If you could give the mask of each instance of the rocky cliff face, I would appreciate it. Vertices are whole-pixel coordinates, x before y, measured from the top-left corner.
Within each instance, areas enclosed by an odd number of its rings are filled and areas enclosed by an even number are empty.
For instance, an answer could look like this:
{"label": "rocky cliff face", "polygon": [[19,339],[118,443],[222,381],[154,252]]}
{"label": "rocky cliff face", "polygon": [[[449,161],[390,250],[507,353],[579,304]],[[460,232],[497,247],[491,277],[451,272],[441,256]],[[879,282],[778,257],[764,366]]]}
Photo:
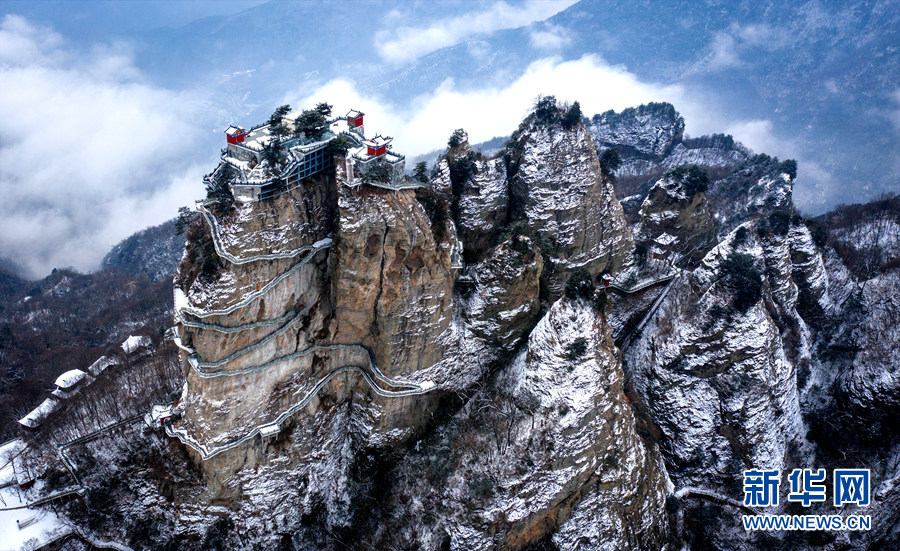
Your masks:
{"label": "rocky cliff face", "polygon": [[[292,396],[313,380],[312,356],[277,362],[278,358],[308,348],[330,312],[327,303],[320,300],[327,295],[326,265],[328,253],[303,254],[292,257],[238,263],[222,260],[222,266],[214,277],[196,275],[194,255],[189,248],[176,275],[187,302],[195,311],[182,312],[181,342],[197,351],[196,361],[211,365],[197,368],[186,357],[183,366],[188,383],[181,403],[184,410],[184,430],[195,440],[211,448],[227,444],[274,420],[278,413],[290,407]],[[285,254],[312,244],[328,235],[327,193],[320,191],[328,183],[319,181],[319,186],[299,189],[270,202],[241,205],[232,217],[217,219],[211,212],[198,223],[206,234],[218,233],[221,250],[239,260],[267,254]],[[299,373],[307,375],[289,385],[291,377]],[[246,300],[246,305],[228,312],[231,306]],[[272,282],[277,282],[267,291],[263,288]],[[235,371],[249,371],[241,374],[228,375]]]}
{"label": "rocky cliff face", "polygon": [[683,139],[685,122],[671,104],[662,103],[652,104],[626,109],[619,113],[612,111],[596,115],[591,119],[589,128],[596,145],[603,148],[616,147],[627,149],[624,153],[629,153],[649,159],[664,158]]}
{"label": "rocky cliff face", "polygon": [[604,271],[617,272],[629,259],[633,245],[632,237],[610,182],[602,177],[595,146],[586,127],[580,122],[568,130],[528,119],[513,137],[515,145],[511,153],[512,172],[511,187],[513,218],[522,220],[534,232],[549,239],[553,243],[555,252],[552,262],[551,288],[557,291],[573,269],[584,268],[596,275]]}
{"label": "rocky cliff face", "polygon": [[759,216],[766,216],[777,210],[792,210],[793,176],[786,173],[789,169],[777,160],[766,155],[758,155],[749,158],[735,167],[733,171],[726,177],[715,181],[711,184],[708,195],[712,210],[716,214],[721,236],[746,220]]}
{"label": "rocky cliff face", "polygon": [[626,109],[619,113],[611,111],[593,117],[588,127],[598,150],[615,149],[621,156],[622,164],[616,172],[615,194],[622,202],[630,221],[634,221],[634,216],[653,185],[666,171],[682,166],[696,165],[707,170],[717,179],[727,176],[732,169],[751,157],[749,150],[729,136],[720,134],[687,139],[684,135],[684,120],[670,103],[651,103],[640,107]]}
{"label": "rocky cliff face", "polygon": [[[698,268],[675,279],[656,317],[626,354],[626,362],[634,368],[636,388],[650,409],[651,415],[663,432],[664,451],[675,468],[670,472],[677,485],[724,488],[748,467],[783,468],[790,457],[788,447],[801,445],[803,437],[796,372],[804,362],[809,363],[808,336],[804,322],[796,312],[797,292],[792,273],[790,245],[784,235],[760,239],[754,234],[736,246],[734,236],[709,252]],[[762,278],[758,289],[752,293],[732,282],[736,270],[745,270],[749,279]],[[753,258],[751,265],[736,265]]]}
{"label": "rocky cliff face", "polygon": [[[185,387],[172,428],[206,476],[185,474],[179,443],[155,444],[160,459],[115,463],[121,478],[132,477],[143,499],[118,491],[103,506],[139,519],[160,519],[157,540],[173,547],[315,549],[375,548],[520,550],[797,548],[835,550],[897,545],[899,514],[897,327],[897,236],[881,241],[900,221],[888,208],[874,218],[855,211],[844,225],[804,219],[791,210],[793,163],[746,152],[726,136],[683,138],[683,120],[664,105],[599,116],[586,128],[577,110],[542,100],[496,159],[477,155],[460,138],[433,170],[429,189],[394,189],[344,182],[340,170],[273,199],[202,217],[191,229],[176,280]],[[872,468],[874,530],[866,534],[749,534],[740,527],[743,469],[790,468]],[[601,172],[596,147],[620,147],[629,175],[612,180]],[[616,195],[637,181],[629,226]],[[165,461],[181,464],[159,486],[152,482]],[[107,521],[96,529],[123,537],[131,528]],[[467,247],[462,264],[450,259],[460,237]],[[601,271],[612,277],[603,294],[593,289]],[[823,505],[811,513],[834,514]]]}
{"label": "rocky cliff face", "polygon": [[[457,412],[452,423],[474,423],[484,412],[471,408],[485,399],[504,411],[505,435],[490,427],[466,453],[492,453],[491,471],[445,473],[453,482],[444,488],[448,500],[474,495],[494,503],[485,518],[460,510],[439,521],[452,544],[477,549],[495,540],[512,550],[555,536],[577,546],[576,534],[600,509],[603,522],[595,528],[604,542],[632,548],[659,547],[666,537],[666,475],[657,450],[642,443],[623,390],[624,379],[606,320],[581,302],[558,301],[533,331],[541,312],[542,277],[548,274],[557,292],[571,270],[584,266],[594,273],[616,270],[626,262],[633,244],[609,180],[602,178],[593,141],[582,123],[568,129],[525,122],[519,135],[512,181],[505,160],[476,158],[462,142],[437,168],[431,189],[453,201],[458,233],[450,221],[440,233],[433,230],[442,218],[428,214],[412,192],[348,186],[326,178],[270,201],[240,206],[232,218],[205,215],[203,228],[197,228],[178,277],[187,305],[180,341],[197,354],[184,362],[187,383],[180,407],[185,416],[174,429],[202,447],[199,457],[244,438],[238,446],[203,461],[213,492],[248,507],[257,501],[240,495],[259,482],[259,469],[281,481],[289,464],[308,481],[300,496],[309,503],[325,503],[324,524],[335,529],[352,525],[359,514],[352,466],[366,449],[392,449],[421,430],[448,391],[462,391],[497,367],[509,366]],[[289,419],[277,421],[333,370],[366,363],[365,349],[385,376],[399,382],[436,383],[438,391],[414,397],[384,397],[353,371],[331,379]],[[490,248],[480,261],[466,267],[459,282],[449,256],[457,234],[470,246]],[[205,240],[221,241],[220,270],[212,280],[196,266]],[[280,421],[278,437],[244,439],[250,430]],[[397,488],[393,495],[419,495],[417,501],[434,491],[428,485]],[[508,231],[511,204],[520,207],[525,230]],[[438,549],[444,540],[409,536],[429,548]],[[309,247],[321,249],[288,258],[272,257]],[[460,436],[441,431],[433,435],[449,444]],[[424,456],[413,452],[408,461],[424,461]],[[567,392],[572,380],[581,392]]]}
{"label": "rocky cliff face", "polygon": [[531,333],[527,345],[503,373],[484,388],[451,421],[406,458],[397,477],[405,481],[396,490],[386,515],[396,519],[402,509],[411,521],[385,529],[383,543],[400,541],[426,549],[493,549],[519,549],[544,541],[563,548],[661,549],[667,528],[665,508],[666,475],[658,454],[645,446],[636,433],[634,417],[623,393],[623,373],[606,324],[585,302],[557,301]]}
{"label": "rocky cliff face", "polygon": [[526,242],[520,243],[518,251],[512,247],[511,241],[506,241],[494,248],[488,258],[467,272],[467,281],[461,288],[459,304],[463,315],[472,333],[508,355],[518,349],[533,326],[540,311],[540,278],[543,268],[543,261],[539,250],[529,238],[519,237]]}
{"label": "rocky cliff face", "polygon": [[458,201],[458,224],[459,236],[470,250],[484,251],[496,243],[498,235],[508,223],[509,192],[505,167],[502,159],[475,160],[475,173],[462,183]]}
{"label": "rocky cliff face", "polygon": [[653,186],[641,206],[639,223],[635,230],[635,235],[644,245],[645,255],[657,260],[663,259],[672,264],[699,259],[716,243],[716,226],[704,192],[690,186],[689,177],[669,173]]}
{"label": "rocky cliff face", "polygon": [[437,243],[432,235],[429,220],[412,190],[394,191],[366,188],[351,191],[345,188],[340,196],[338,227],[335,249],[336,265],[332,275],[335,316],[331,322],[330,333],[336,342],[361,343],[371,348],[381,369],[390,376],[406,376],[434,365],[443,355],[443,349],[436,344],[449,325],[451,316],[451,293],[455,274],[449,266],[449,241]]}
{"label": "rocky cliff face", "polygon": [[[243,439],[267,424],[290,422],[283,416],[313,392],[306,413],[329,415],[313,390],[320,380],[347,366],[359,366],[371,373],[370,360],[386,377],[416,386],[430,376],[439,382],[444,373],[429,371],[442,357],[441,335],[448,331],[452,312],[450,302],[454,274],[449,265],[450,242],[435,242],[427,216],[411,190],[393,192],[371,187],[352,190],[326,177],[270,201],[241,205],[233,216],[219,219],[207,212],[203,223],[218,236],[227,256],[214,280],[200,276],[183,283],[188,309],[183,314],[181,341],[197,353],[183,363],[188,382],[180,405],[185,415],[178,429],[209,453]],[[356,434],[366,446],[401,441],[428,420],[410,412],[427,409],[429,401],[414,397],[385,399],[372,391],[372,383],[394,390],[380,381],[366,381],[355,371],[328,381],[327,387],[338,401],[359,391],[370,405],[366,430]],[[214,478],[241,466],[245,454],[239,450],[215,461],[209,473]],[[189,253],[183,262],[180,279],[187,279],[192,270]],[[285,259],[269,257],[299,251]]]}

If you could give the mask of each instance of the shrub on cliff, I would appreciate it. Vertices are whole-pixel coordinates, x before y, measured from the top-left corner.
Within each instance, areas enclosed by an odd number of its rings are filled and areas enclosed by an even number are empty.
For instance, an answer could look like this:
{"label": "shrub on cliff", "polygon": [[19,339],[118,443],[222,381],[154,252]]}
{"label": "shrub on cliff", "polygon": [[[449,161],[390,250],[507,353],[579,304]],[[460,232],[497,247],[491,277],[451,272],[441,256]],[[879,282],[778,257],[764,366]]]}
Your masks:
{"label": "shrub on cliff", "polygon": [[595,288],[591,275],[585,268],[580,268],[573,271],[565,285],[564,292],[566,297],[573,300],[581,299],[590,300],[593,296]]}
{"label": "shrub on cliff", "polygon": [[731,135],[720,133],[710,134],[694,138],[686,138],[681,142],[686,148],[690,149],[711,148],[723,150],[732,150],[736,149],[740,146]]}
{"label": "shrub on cliff", "polygon": [[749,235],[749,233],[746,226],[740,226],[735,232],[732,241],[732,246],[735,250],[740,247],[746,243]]}
{"label": "shrub on cliff", "polygon": [[732,251],[729,255],[720,265],[719,272],[725,288],[733,293],[732,305],[738,312],[745,312],[760,300],[762,293],[762,273],[756,265],[753,258],[749,255]]}
{"label": "shrub on cliff", "polygon": [[582,119],[582,113],[579,102],[575,101],[566,111],[565,114],[562,118],[562,125],[564,129],[568,130],[575,127]]}
{"label": "shrub on cliff", "polygon": [[455,195],[460,195],[464,184],[473,176],[477,173],[477,167],[474,156],[471,151],[469,154],[456,156],[448,159],[449,172],[451,183],[453,187]]}
{"label": "shrub on cliff", "polygon": [[779,164],[779,170],[783,173],[788,175],[791,180],[795,180],[797,175],[797,161],[792,159],[788,159]]}
{"label": "shrub on cliff", "polygon": [[464,129],[461,128],[454,130],[451,136],[448,140],[448,146],[451,150],[458,147],[468,140],[468,136]]}
{"label": "shrub on cliff", "polygon": [[707,191],[710,183],[710,178],[708,172],[704,169],[695,165],[688,166],[680,166],[670,170],[664,175],[668,178],[683,185],[685,192],[688,197],[692,197],[697,194]]}
{"label": "shrub on cliff", "polygon": [[428,183],[429,179],[428,176],[427,161],[421,161],[416,163],[415,167],[413,171],[413,176],[414,180],[424,183]]}
{"label": "shrub on cliff", "polygon": [[438,194],[431,188],[420,188],[416,190],[416,197],[422,206],[429,218],[431,223],[431,230],[436,242],[442,242],[446,236],[446,226],[448,218],[448,205],[446,200]]}
{"label": "shrub on cliff", "polygon": [[558,106],[555,96],[539,96],[535,102],[532,115],[535,122],[539,124],[552,125],[560,122],[562,118],[562,113]]}
{"label": "shrub on cliff", "polygon": [[587,350],[587,340],[583,337],[578,337],[566,347],[566,358],[571,361],[575,361],[583,357]]}
{"label": "shrub on cliff", "polygon": [[190,224],[196,217],[196,213],[192,211],[186,206],[183,206],[178,208],[178,215],[175,222],[175,235],[184,235]]}
{"label": "shrub on cliff", "polygon": [[614,173],[621,165],[621,158],[618,151],[612,148],[608,148],[599,157],[600,166],[603,177],[608,178],[614,177]]}
{"label": "shrub on cliff", "polygon": [[209,207],[216,215],[221,216],[228,214],[234,210],[235,206],[235,200],[229,184],[235,179],[234,170],[230,165],[223,164],[212,177],[204,181],[206,190],[208,203]]}
{"label": "shrub on cliff", "polygon": [[779,209],[771,212],[768,217],[769,227],[775,235],[783,236],[787,234],[790,228],[791,218],[789,212],[783,209]]}
{"label": "shrub on cliff", "polygon": [[605,312],[607,305],[607,293],[605,289],[600,288],[595,290],[592,300],[592,305],[595,311],[600,312]]}
{"label": "shrub on cliff", "polygon": [[525,254],[531,250],[532,244],[532,240],[535,236],[530,227],[524,221],[514,221],[509,227],[508,231],[512,249],[521,254]]}
{"label": "shrub on cliff", "polygon": [[325,148],[326,154],[333,155],[344,155],[348,152],[350,148],[354,146],[354,142],[348,137],[342,134],[329,141]]}

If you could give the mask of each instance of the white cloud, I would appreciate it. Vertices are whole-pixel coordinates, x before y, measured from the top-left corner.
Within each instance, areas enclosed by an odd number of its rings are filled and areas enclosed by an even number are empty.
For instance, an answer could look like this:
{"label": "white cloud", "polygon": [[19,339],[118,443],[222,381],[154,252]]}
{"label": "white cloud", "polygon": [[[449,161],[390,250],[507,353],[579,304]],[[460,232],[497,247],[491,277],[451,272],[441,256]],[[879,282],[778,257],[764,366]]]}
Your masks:
{"label": "white cloud", "polygon": [[390,28],[377,32],[375,45],[381,57],[387,61],[394,63],[405,63],[438,49],[460,43],[472,35],[523,26],[534,22],[543,20],[574,4],[576,0],[527,0],[520,6],[512,5],[500,0],[479,11],[437,21],[423,28],[408,26],[398,26],[401,16],[397,10],[390,12]]}
{"label": "white cloud", "polygon": [[762,24],[756,24],[740,25],[732,22],[727,31],[715,32],[710,47],[710,52],[705,61],[705,68],[712,69],[720,69],[741,66],[741,54],[751,54],[754,48],[770,51],[785,47],[793,39],[787,31]]}
{"label": "white cloud", "polygon": [[741,26],[733,24],[731,27],[733,32],[745,42],[750,45],[761,46],[771,49],[784,46],[787,38],[786,34],[780,30],[765,24],[749,24]]}
{"label": "white cloud", "polygon": [[397,150],[412,155],[428,152],[445,146],[447,139],[455,128],[465,128],[474,142],[510,134],[526,115],[539,94],[554,95],[561,101],[580,101],[584,113],[596,113],[611,109],[619,110],[650,101],[670,101],[676,105],[687,102],[687,95],[680,86],[664,86],[642,82],[621,67],[612,67],[596,56],[588,55],[576,60],[562,62],[555,58],[545,58],[532,63],[521,76],[505,87],[474,90],[458,90],[452,80],[446,80],[434,91],[416,98],[410,105],[398,106],[372,95],[360,93],[352,82],[342,79],[331,81],[311,94],[294,93],[287,95],[284,102],[296,105],[311,105],[324,100],[342,108],[357,108],[367,113],[366,125],[367,133],[380,132],[394,136]]}
{"label": "white cloud", "polygon": [[537,95],[554,95],[561,101],[579,101],[585,114],[590,115],[611,109],[619,110],[644,103],[664,101],[672,103],[685,116],[688,133],[694,136],[718,132],[730,133],[750,148],[775,155],[789,155],[796,151],[796,146],[776,136],[771,121],[763,119],[734,120],[709,108],[710,102],[702,95],[681,85],[666,85],[644,82],[620,66],[610,66],[597,56],[587,55],[577,60],[563,61],[553,57],[541,59],[531,64],[522,75],[504,87],[459,91],[452,79],[447,79],[433,91],[418,97],[408,105],[396,105],[376,95],[361,93],[352,81],[339,79],[330,82],[308,95],[298,92],[285,96],[284,103],[307,106],[326,100],[338,109],[356,108],[366,112],[366,132],[393,135],[396,150],[413,156],[445,147],[447,139],[455,128],[465,128],[473,143],[510,134],[529,111]]}
{"label": "white cloud", "polygon": [[739,138],[742,143],[757,152],[764,152],[774,154],[776,150],[783,149],[783,141],[778,139],[773,132],[773,126],[771,121],[762,119],[735,121],[724,128],[724,132]]}
{"label": "white cloud", "polygon": [[899,108],[888,112],[888,117],[894,125],[897,130],[900,130],[900,87],[893,94],[893,99]]}
{"label": "white cloud", "polygon": [[576,60],[562,62],[556,58],[541,59],[528,67],[524,74],[503,87],[461,91],[450,78],[433,91],[417,98],[408,105],[396,105],[370,93],[361,93],[351,81],[343,79],[333,80],[310,94],[300,91],[287,95],[283,102],[295,105],[310,106],[326,100],[339,110],[353,108],[366,112],[366,134],[380,133],[394,136],[395,150],[408,155],[422,154],[446,147],[446,141],[455,128],[465,128],[473,143],[511,134],[527,113],[539,94],[555,95],[559,100],[580,102],[584,114],[588,116],[611,109],[619,110],[644,103],[666,101],[672,103],[685,118],[687,134],[696,135],[727,132],[755,151],[798,160],[800,177],[804,182],[799,203],[808,208],[815,207],[816,195],[834,185],[834,178],[827,170],[801,154],[797,143],[778,136],[771,121],[764,119],[734,119],[710,107],[712,101],[697,90],[678,85],[666,85],[644,82],[622,67],[608,65],[597,56],[588,55]]}
{"label": "white cloud", "polygon": [[0,234],[0,255],[8,256],[31,271],[32,276],[43,276],[53,267],[71,265],[82,270],[94,269],[109,247],[133,232],[172,217],[178,206],[190,203],[201,191],[199,180],[202,171],[190,165],[188,158],[199,135],[191,121],[199,103],[190,94],[176,93],[142,83],[128,53],[116,46],[99,48],[83,56],[72,55],[58,35],[15,16],[6,16],[0,25],[0,119],[0,190],[4,198],[0,205],[3,230]]}
{"label": "white cloud", "polygon": [[529,35],[530,44],[535,49],[543,51],[556,51],[571,43],[572,40],[566,29],[560,26],[550,24],[546,24],[532,29]]}
{"label": "white cloud", "polygon": [[13,15],[6,15],[0,25],[0,64],[30,64],[50,62],[55,57],[57,61],[61,56],[57,48],[62,44],[62,37],[58,34],[45,29],[39,29],[32,26],[22,17]]}
{"label": "white cloud", "polygon": [[740,63],[738,55],[736,50],[735,39],[732,35],[724,32],[718,32],[714,35],[711,47],[711,56],[708,63],[710,68],[723,68],[736,66]]}

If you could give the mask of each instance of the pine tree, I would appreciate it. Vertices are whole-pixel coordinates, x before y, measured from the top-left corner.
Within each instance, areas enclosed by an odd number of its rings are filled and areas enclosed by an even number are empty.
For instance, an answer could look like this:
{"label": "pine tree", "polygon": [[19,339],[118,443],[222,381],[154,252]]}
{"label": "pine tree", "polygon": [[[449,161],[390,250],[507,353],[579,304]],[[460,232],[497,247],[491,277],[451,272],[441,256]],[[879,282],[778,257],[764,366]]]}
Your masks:
{"label": "pine tree", "polygon": [[302,133],[308,137],[316,140],[320,139],[327,129],[328,124],[325,112],[330,113],[330,107],[326,104],[319,104],[319,107],[324,106],[320,112],[319,108],[308,110],[304,110],[297,119],[295,125],[295,132]]}
{"label": "pine tree", "polygon": [[601,172],[602,176],[606,178],[613,178],[615,172],[621,165],[621,157],[616,149],[608,148],[599,157]]}
{"label": "pine tree", "polygon": [[195,215],[187,206],[183,206],[178,209],[178,215],[175,222],[175,235],[184,235],[192,220],[194,219]]}
{"label": "pine tree", "polygon": [[455,148],[459,146],[463,143],[468,140],[468,136],[466,132],[461,128],[454,130],[454,131],[448,141],[448,147],[451,149]]}
{"label": "pine tree", "polygon": [[272,135],[279,139],[287,135],[290,131],[283,124],[283,119],[291,110],[291,106],[286,104],[279,107],[273,112],[267,122],[270,128]]}
{"label": "pine tree", "polygon": [[414,179],[420,182],[426,183],[428,182],[427,167],[427,161],[421,161],[416,164],[414,169],[413,174]]}
{"label": "pine tree", "polygon": [[566,112],[563,118],[562,123],[563,128],[568,130],[573,128],[582,120],[582,114],[579,102],[576,100]]}
{"label": "pine tree", "polygon": [[330,105],[325,102],[320,102],[315,106],[315,111],[322,115],[323,118],[327,119],[331,117],[332,113],[332,105]]}

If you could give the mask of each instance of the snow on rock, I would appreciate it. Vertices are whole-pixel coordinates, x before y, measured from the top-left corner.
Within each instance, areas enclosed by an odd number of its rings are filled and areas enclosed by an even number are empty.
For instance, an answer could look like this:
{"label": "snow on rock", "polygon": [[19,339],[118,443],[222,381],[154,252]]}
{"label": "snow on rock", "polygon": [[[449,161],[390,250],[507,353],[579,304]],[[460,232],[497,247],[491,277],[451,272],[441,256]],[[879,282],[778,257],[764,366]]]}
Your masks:
{"label": "snow on rock", "polygon": [[842,388],[851,401],[860,407],[874,412],[882,411],[889,416],[900,410],[900,331],[895,330],[900,326],[900,296],[897,291],[900,281],[900,273],[895,270],[869,280],[861,287],[860,299],[863,315],[854,317],[849,336],[858,349],[850,367],[841,377]]}
{"label": "snow on rock", "polygon": [[539,250],[528,247],[526,254],[512,250],[510,241],[505,241],[496,247],[486,259],[467,271],[467,277],[474,279],[474,287],[461,293],[460,307],[472,333],[488,342],[495,343],[505,352],[512,352],[518,347],[534,323],[540,308],[538,297],[540,288],[539,280],[543,265]]}
{"label": "snow on rock", "polygon": [[771,165],[771,159],[762,159],[752,158],[750,162],[741,165],[725,178],[712,183],[707,193],[711,208],[716,217],[721,235],[730,231],[739,225],[759,215],[767,215],[777,209],[789,209],[792,205],[793,182],[790,178]]}
{"label": "snow on rock", "polygon": [[747,153],[742,149],[731,149],[710,147],[700,148],[689,148],[680,142],[659,164],[668,169],[689,165],[695,165],[709,169],[727,170],[743,161],[747,158]]}
{"label": "snow on rock", "polygon": [[130,336],[120,345],[126,354],[131,354],[138,350],[149,346],[153,342],[149,336]]}
{"label": "snow on rock", "polygon": [[634,231],[635,239],[640,239],[651,244],[649,252],[651,259],[663,259],[669,265],[683,263],[678,261],[684,256],[693,257],[695,262],[716,243],[716,232],[715,225],[705,194],[701,192],[688,193],[686,177],[678,178],[674,175],[667,175],[654,184],[642,204],[639,215],[641,219]]}
{"label": "snow on rock", "polygon": [[73,369],[62,374],[56,379],[54,384],[60,389],[68,389],[80,383],[87,375],[87,373],[79,369]]}
{"label": "snow on rock", "polygon": [[37,407],[24,417],[17,421],[22,425],[29,428],[37,428],[43,421],[47,417],[55,411],[59,407],[60,403],[55,397],[48,397]]}
{"label": "snow on rock", "polygon": [[[763,285],[762,298],[742,312],[732,306],[733,290],[727,287],[720,267],[732,250],[733,234],[709,252],[697,269],[676,280],[657,313],[626,353],[626,362],[634,374],[635,386],[665,436],[663,449],[675,484],[728,489],[745,465],[760,468],[784,468],[790,442],[802,444],[804,436],[795,369],[809,363],[809,331],[796,310],[798,291],[792,279],[793,268],[788,240],[777,235],[760,240],[751,234],[738,251],[755,259]],[[781,332],[781,325],[789,323],[790,331]]]}
{"label": "snow on rock", "polygon": [[522,127],[517,134],[512,163],[518,168],[511,182],[511,202],[524,212],[513,212],[513,217],[521,217],[533,231],[550,239],[556,247],[555,272],[551,279],[551,287],[558,292],[571,270],[583,267],[595,275],[603,271],[617,271],[629,257],[633,246],[631,233],[628,229],[620,203],[615,197],[611,183],[602,177],[595,147],[587,128],[580,123],[568,130],[555,126],[549,126],[532,121]]}
{"label": "snow on rock", "polygon": [[452,183],[450,179],[450,171],[448,162],[446,158],[442,158],[435,164],[434,173],[430,181],[432,189],[438,194],[447,197],[452,196]]}
{"label": "snow on rock", "polygon": [[[636,433],[634,416],[623,394],[624,377],[607,327],[588,304],[563,299],[555,303],[530,334],[527,345],[499,377],[496,388],[486,396],[474,397],[449,426],[467,427],[460,433],[447,432],[440,440],[426,442],[404,465],[411,469],[391,506],[408,510],[403,504],[415,503],[409,512],[419,519],[422,511],[433,510],[423,526],[402,526],[397,535],[424,549],[438,549],[442,544],[454,549],[522,548],[547,536],[552,526],[560,526],[560,549],[567,549],[589,525],[594,527],[593,545],[619,549],[649,549],[661,547],[666,529],[665,502],[667,484],[665,470],[657,452],[648,450]],[[454,450],[453,459],[437,459],[445,448]]]}
{"label": "snow on rock", "polygon": [[463,186],[462,192],[458,200],[459,222],[458,228],[459,236],[467,247],[480,251],[489,246],[506,222],[509,199],[509,192],[506,179],[506,169],[501,159],[485,161],[475,161],[477,171]]}
{"label": "snow on rock", "polygon": [[642,105],[636,108],[628,108],[619,113],[611,111],[593,116],[590,123],[590,132],[597,146],[622,148],[627,153],[634,153],[650,157],[663,157],[683,138],[685,122],[670,103],[656,104]]}

